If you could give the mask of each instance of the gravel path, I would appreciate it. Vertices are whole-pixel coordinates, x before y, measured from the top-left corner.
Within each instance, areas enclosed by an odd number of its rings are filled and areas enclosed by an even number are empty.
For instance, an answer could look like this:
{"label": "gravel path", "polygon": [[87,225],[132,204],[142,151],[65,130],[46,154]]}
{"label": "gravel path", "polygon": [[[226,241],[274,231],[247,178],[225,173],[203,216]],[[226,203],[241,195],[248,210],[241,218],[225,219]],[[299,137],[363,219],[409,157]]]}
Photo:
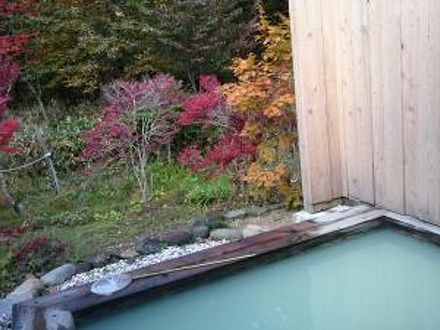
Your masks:
{"label": "gravel path", "polygon": [[158,253],[145,256],[142,256],[130,261],[126,260],[122,260],[105,266],[101,268],[96,268],[88,272],[78,274],[74,275],[71,279],[57,287],[58,292],[87,283],[94,282],[108,276],[118,274],[125,273],[167,260],[177,258],[182,256],[200,251],[223,244],[227,243],[227,241],[216,241],[206,240],[204,241],[182,246],[171,246],[164,249]]}

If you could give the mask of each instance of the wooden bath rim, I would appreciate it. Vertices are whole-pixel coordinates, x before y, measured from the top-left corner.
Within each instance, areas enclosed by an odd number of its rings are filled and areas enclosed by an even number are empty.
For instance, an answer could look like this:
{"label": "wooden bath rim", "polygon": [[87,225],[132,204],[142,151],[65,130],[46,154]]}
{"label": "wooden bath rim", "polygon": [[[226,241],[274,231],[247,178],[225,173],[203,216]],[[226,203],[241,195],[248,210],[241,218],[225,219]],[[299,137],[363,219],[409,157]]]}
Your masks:
{"label": "wooden bath rim", "polygon": [[167,290],[195,284],[205,279],[220,276],[254,265],[260,264],[269,258],[274,259],[274,254],[279,258],[293,255],[309,248],[381,227],[393,227],[440,245],[440,227],[409,217],[382,210],[370,208],[358,214],[340,217],[335,220],[319,224],[311,222],[305,222],[292,224],[238,241],[229,243],[152,265],[130,272],[133,277],[154,272],[160,272],[167,269],[254,254],[253,258],[225,263],[213,264],[206,267],[196,268],[168,274],[136,279],[126,288],[109,296],[99,296],[90,292],[91,283],[53,294],[36,298],[13,306],[13,319],[12,330],[30,330],[65,329],[59,322],[59,315],[70,318],[74,315],[80,315],[91,310],[102,311],[112,305],[129,304],[129,300],[138,301],[144,301],[155,297],[159,293]]}

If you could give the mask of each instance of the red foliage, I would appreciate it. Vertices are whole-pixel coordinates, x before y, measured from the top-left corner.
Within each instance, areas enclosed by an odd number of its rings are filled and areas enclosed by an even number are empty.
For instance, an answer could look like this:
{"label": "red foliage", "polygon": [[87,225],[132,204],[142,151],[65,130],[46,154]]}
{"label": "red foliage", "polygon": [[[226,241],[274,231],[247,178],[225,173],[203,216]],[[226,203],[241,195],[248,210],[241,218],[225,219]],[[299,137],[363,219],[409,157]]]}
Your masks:
{"label": "red foliage", "polygon": [[[33,14],[32,11],[36,2],[32,0],[13,1],[4,0],[0,0],[0,33],[3,35],[0,35],[0,56],[9,56],[14,57],[23,54],[25,47],[31,38],[29,35],[22,33],[14,34],[10,34],[7,27],[8,27],[7,20],[15,15],[24,14],[29,16]],[[13,30],[17,29],[15,26]]]}
{"label": "red foliage", "polygon": [[219,88],[220,84],[216,76],[200,76],[200,86],[201,90],[199,93],[189,96],[183,104],[183,111],[180,116],[179,121],[180,124],[185,126],[197,123],[203,123],[205,126],[210,125],[217,119],[219,113],[224,112],[225,106],[225,101]]}
{"label": "red foliage", "polygon": [[28,43],[31,37],[26,34],[11,34],[8,28],[8,20],[18,14],[30,14],[31,9],[35,2],[31,0],[14,1],[0,0],[0,91],[0,152],[12,152],[17,150],[9,145],[9,144],[15,132],[20,128],[20,122],[16,119],[7,118],[6,113],[11,97],[11,90],[20,73],[20,69],[19,65],[13,62],[12,58],[23,54],[27,43]]}
{"label": "red foliage", "polygon": [[217,93],[213,92],[204,92],[195,95],[189,96],[183,105],[183,111],[179,119],[179,123],[185,126],[190,125],[196,123],[205,123],[210,120],[213,115],[214,111],[224,104],[222,96]]}
{"label": "red foliage", "polygon": [[198,172],[208,167],[217,170],[225,170],[229,164],[235,161],[241,161],[255,154],[256,148],[254,143],[240,134],[244,126],[245,120],[242,115],[232,112],[227,106],[221,90],[219,80],[214,76],[201,76],[200,81],[201,90],[199,93],[189,96],[183,105],[183,111],[180,116],[179,121],[180,125],[201,125],[205,129],[220,128],[221,132],[214,144],[204,146],[203,150],[196,146],[189,146],[183,149],[179,157],[180,162],[194,171]]}
{"label": "red foliage", "polygon": [[208,92],[216,92],[220,86],[220,83],[215,75],[201,75],[199,79],[201,89]]}
{"label": "red foliage", "polygon": [[154,127],[151,131],[147,142],[144,146],[148,152],[152,152],[162,145],[169,143],[178,131],[175,118],[175,112],[170,110],[182,102],[184,96],[179,84],[174,78],[168,75],[160,75],[142,82],[118,82],[104,89],[104,97],[106,104],[100,122],[91,130],[85,133],[86,147],[83,153],[84,157],[90,159],[110,153],[124,153],[130,144],[137,143],[143,138],[139,125],[142,116],[155,115]]}
{"label": "red foliage", "polygon": [[20,70],[18,65],[9,61],[4,58],[0,57],[0,152],[13,152],[17,150],[9,145],[14,134],[20,127],[20,122],[16,119],[10,118],[6,118],[6,113],[10,99],[11,99],[10,92],[13,85],[18,77]]}
{"label": "red foliage", "polygon": [[31,0],[14,1],[14,2],[7,0],[0,0],[0,18],[6,17],[12,15],[10,14],[19,13],[29,13],[35,4],[35,1]]}
{"label": "red foliage", "polygon": [[25,34],[20,34],[22,35],[8,35],[0,36],[0,56],[16,56],[21,54],[24,52],[26,44],[29,42],[30,38],[31,37]]}
{"label": "red foliage", "polygon": [[19,227],[0,226],[0,237],[3,238],[9,239],[13,238],[17,238],[21,236],[25,231],[27,229]]}
{"label": "red foliage", "polygon": [[235,160],[243,160],[250,156],[254,155],[256,151],[256,147],[248,140],[242,137],[237,133],[233,133],[222,136],[217,143],[212,149],[207,152],[206,157],[206,161],[208,165],[213,164],[220,165],[223,170],[231,163]]}
{"label": "red foliage", "polygon": [[20,127],[20,122],[16,119],[7,119],[1,122],[0,123],[0,152],[8,152],[6,153],[14,152],[18,149],[9,145],[14,134]]}
{"label": "red foliage", "polygon": [[12,260],[17,266],[21,265],[29,268],[32,264],[40,270],[47,264],[53,263],[65,254],[67,250],[67,246],[60,242],[51,239],[47,237],[39,237],[31,240],[27,242],[22,246],[16,249],[12,255]]}
{"label": "red foliage", "polygon": [[202,155],[200,149],[196,146],[186,146],[181,152],[179,156],[179,162],[184,165],[191,169],[192,171],[197,172],[201,171],[206,165],[205,160],[205,159]]}

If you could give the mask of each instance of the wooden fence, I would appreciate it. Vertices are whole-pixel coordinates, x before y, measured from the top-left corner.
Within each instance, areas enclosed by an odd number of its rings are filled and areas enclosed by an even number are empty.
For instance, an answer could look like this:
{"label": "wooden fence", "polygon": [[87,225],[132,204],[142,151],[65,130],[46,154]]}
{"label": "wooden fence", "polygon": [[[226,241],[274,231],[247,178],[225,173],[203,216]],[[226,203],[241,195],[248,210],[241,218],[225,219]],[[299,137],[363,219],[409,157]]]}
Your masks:
{"label": "wooden fence", "polygon": [[440,0],[289,0],[293,33],[294,64],[303,184],[306,207],[312,211],[342,197],[356,199],[440,224]]}

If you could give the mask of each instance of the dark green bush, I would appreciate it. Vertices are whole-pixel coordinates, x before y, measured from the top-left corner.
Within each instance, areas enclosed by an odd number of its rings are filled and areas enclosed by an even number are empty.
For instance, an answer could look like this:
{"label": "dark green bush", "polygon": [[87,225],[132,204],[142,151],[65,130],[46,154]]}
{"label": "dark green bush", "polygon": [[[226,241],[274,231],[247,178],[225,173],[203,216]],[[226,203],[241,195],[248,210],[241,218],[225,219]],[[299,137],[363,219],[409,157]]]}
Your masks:
{"label": "dark green bush", "polygon": [[[71,172],[82,168],[87,163],[80,157],[84,146],[84,142],[81,136],[82,131],[89,129],[96,124],[96,119],[85,117],[80,118],[74,119],[68,118],[55,124],[38,126],[42,133],[42,138],[48,150],[52,152],[52,157],[56,170],[60,172]],[[14,167],[27,163],[44,155],[44,151],[36,137],[36,126],[27,124],[24,124],[22,129],[16,135],[14,145],[19,148],[19,152],[9,156],[8,167]],[[46,170],[44,162],[41,162],[24,171],[20,171],[19,174],[33,173],[33,175],[42,174]]]}

